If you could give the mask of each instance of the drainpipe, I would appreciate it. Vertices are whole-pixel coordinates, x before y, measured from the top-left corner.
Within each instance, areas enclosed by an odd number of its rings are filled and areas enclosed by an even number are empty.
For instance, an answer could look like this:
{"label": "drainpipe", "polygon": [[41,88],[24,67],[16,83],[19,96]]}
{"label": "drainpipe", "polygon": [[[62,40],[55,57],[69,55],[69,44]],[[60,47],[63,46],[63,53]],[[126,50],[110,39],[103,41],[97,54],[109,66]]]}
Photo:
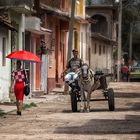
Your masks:
{"label": "drainpipe", "polygon": [[121,52],[122,46],[121,48],[122,41],[121,37],[122,35],[121,31],[122,33],[122,28],[121,30],[122,26],[122,0],[120,0],[119,3],[119,23],[117,24],[119,24],[118,28],[119,26],[118,39],[118,61],[117,74],[117,80],[119,83],[120,79],[120,75],[121,61]]}

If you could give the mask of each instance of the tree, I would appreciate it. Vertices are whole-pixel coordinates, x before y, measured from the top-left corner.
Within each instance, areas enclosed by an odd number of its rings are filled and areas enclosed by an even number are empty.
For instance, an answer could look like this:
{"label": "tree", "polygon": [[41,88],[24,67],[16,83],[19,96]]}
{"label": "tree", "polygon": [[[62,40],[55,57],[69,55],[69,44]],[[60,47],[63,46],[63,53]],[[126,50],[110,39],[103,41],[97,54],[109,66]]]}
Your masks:
{"label": "tree", "polygon": [[92,0],[86,0],[86,5],[91,5],[92,4]]}
{"label": "tree", "polygon": [[140,35],[140,30],[138,29],[137,28],[138,25],[137,22],[140,21],[140,2],[136,0],[132,0],[134,1],[129,1],[127,4],[123,5],[123,13],[122,17],[123,15],[122,26],[122,50],[123,52],[127,52],[129,55],[129,40],[130,30],[131,28],[129,27],[134,26],[132,27],[133,33],[133,39],[132,37],[133,43],[133,56],[134,56],[138,53],[136,52],[140,53],[140,49],[139,44],[140,46],[140,40],[139,42],[138,38]]}

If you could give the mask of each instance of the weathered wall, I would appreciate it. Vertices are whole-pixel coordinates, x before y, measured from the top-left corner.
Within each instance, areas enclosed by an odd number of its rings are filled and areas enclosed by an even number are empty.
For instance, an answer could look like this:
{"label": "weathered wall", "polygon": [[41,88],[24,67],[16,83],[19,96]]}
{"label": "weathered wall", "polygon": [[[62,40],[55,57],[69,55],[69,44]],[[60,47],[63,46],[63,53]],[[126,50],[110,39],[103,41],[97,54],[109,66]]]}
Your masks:
{"label": "weathered wall", "polygon": [[11,43],[10,36],[9,38],[10,32],[8,35],[8,30],[4,29],[1,26],[0,28],[0,32],[1,30],[0,35],[0,57],[1,55],[0,60],[0,101],[9,101],[9,90],[11,78],[11,73],[10,60],[8,59],[6,59],[6,63],[4,67],[2,64],[2,55],[3,53],[2,48],[3,44],[2,42],[4,41],[2,41],[4,37],[6,40],[6,44],[5,48],[6,52],[6,56],[9,52],[10,54],[10,41]]}

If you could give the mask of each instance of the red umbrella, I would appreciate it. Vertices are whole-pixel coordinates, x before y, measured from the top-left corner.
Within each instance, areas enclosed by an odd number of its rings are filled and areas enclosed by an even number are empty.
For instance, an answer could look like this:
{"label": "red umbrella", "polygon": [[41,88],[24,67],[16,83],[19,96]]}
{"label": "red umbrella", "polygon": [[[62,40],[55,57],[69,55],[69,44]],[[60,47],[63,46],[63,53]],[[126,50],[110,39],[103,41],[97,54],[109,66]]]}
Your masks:
{"label": "red umbrella", "polygon": [[15,51],[7,55],[6,58],[14,59],[27,61],[40,63],[41,61],[39,57],[32,53],[24,50],[18,50],[20,51]]}

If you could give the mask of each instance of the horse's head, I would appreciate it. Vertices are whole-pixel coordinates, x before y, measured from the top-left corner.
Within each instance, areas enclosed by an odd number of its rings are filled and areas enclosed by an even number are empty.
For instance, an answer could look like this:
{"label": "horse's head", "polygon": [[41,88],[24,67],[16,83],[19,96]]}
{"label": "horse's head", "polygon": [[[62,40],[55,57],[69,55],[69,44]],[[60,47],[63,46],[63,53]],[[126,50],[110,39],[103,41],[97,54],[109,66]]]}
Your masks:
{"label": "horse's head", "polygon": [[89,73],[89,66],[85,63],[84,63],[81,68],[81,75],[83,79],[88,79]]}

